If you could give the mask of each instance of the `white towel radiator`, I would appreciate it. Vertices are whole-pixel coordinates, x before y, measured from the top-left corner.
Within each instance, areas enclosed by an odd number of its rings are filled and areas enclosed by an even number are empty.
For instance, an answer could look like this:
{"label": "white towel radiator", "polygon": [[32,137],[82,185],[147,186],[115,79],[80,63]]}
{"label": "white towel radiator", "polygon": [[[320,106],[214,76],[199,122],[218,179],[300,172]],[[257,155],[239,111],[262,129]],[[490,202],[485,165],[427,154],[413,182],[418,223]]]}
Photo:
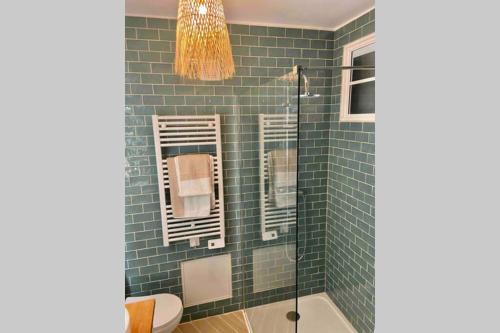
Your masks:
{"label": "white towel radiator", "polygon": [[260,193],[261,229],[262,239],[265,241],[278,238],[278,230],[283,233],[287,233],[290,225],[296,224],[296,207],[294,206],[283,208],[277,208],[270,202],[269,193],[268,160],[268,152],[277,147],[277,145],[282,144],[287,146],[291,143],[297,140],[297,114],[259,114],[259,152],[260,174]]}
{"label": "white towel radiator", "polygon": [[[209,116],[152,116],[156,155],[162,226],[164,246],[168,246],[172,242],[189,239],[191,247],[199,246],[201,237],[217,237],[208,241],[208,249],[221,248],[225,246],[224,199],[220,120],[220,116],[217,114]],[[214,181],[216,206],[211,211],[209,216],[200,218],[173,218],[172,207],[167,197],[169,189],[169,175],[166,161],[167,157],[166,150],[170,148],[181,148],[190,146],[215,146],[214,152],[211,153],[214,158]]]}

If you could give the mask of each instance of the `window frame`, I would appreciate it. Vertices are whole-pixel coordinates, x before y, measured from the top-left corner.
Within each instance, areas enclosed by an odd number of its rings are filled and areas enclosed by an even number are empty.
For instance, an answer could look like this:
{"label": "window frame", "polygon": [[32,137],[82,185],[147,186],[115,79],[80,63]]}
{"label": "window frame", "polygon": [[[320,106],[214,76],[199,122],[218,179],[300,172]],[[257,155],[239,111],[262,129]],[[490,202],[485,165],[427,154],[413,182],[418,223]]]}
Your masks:
{"label": "window frame", "polygon": [[[339,122],[375,122],[375,113],[369,114],[349,114],[351,87],[353,84],[359,84],[361,83],[375,81],[375,75],[373,78],[369,78],[356,81],[350,81],[352,70],[342,70],[341,91],[341,98]],[[375,43],[375,33],[373,33],[347,44],[343,48],[342,66],[352,66],[352,53],[356,50]]]}

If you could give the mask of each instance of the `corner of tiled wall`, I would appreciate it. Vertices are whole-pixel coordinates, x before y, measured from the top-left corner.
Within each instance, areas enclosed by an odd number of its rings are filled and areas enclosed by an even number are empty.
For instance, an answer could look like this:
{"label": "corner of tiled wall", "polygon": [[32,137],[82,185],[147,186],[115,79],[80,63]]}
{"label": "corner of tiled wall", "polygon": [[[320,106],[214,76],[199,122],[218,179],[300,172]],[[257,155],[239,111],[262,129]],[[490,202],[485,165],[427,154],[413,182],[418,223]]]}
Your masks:
{"label": "corner of tiled wall", "polygon": [[[334,72],[332,93],[333,105],[330,129],[328,192],[328,202],[326,231],[327,235],[326,246],[326,291],[354,326],[361,333],[373,333],[375,324],[375,287],[374,283],[375,239],[375,123],[357,123],[339,122],[340,85],[341,79],[340,69]],[[334,61],[337,66],[342,65],[342,46],[375,31],[375,9],[352,21],[335,31],[334,50]]]}

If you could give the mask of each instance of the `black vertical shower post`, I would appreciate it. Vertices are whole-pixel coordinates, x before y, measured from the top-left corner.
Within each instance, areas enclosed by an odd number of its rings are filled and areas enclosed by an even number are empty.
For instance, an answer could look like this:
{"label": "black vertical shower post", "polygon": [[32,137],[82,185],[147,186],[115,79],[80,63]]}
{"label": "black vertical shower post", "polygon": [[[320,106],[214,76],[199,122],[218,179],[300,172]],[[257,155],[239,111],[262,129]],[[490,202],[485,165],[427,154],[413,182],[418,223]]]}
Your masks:
{"label": "black vertical shower post", "polygon": [[296,255],[295,259],[296,265],[296,297],[295,310],[296,314],[295,325],[295,333],[299,332],[298,331],[298,326],[299,314],[298,309],[299,287],[299,222],[299,178],[300,144],[300,98],[301,80],[301,76],[303,69],[301,65],[297,65],[298,84],[297,91],[297,137],[296,148],[297,152],[296,157],[297,158],[296,165]]}
{"label": "black vertical shower post", "polygon": [[300,124],[300,90],[301,74],[303,69],[300,65],[296,65],[293,69],[293,73],[296,73],[298,78],[297,93],[297,127],[296,148],[297,152],[296,157],[296,222],[296,233],[295,238],[296,242],[295,261],[296,281],[295,286],[296,298],[295,307],[295,311],[289,311],[286,315],[287,319],[295,322],[295,333],[297,333],[298,329],[298,321],[300,318],[298,311],[298,306],[299,288],[298,284],[299,258],[299,246],[298,248],[299,240],[299,204],[298,206],[299,198],[299,161],[300,138],[299,134]]}

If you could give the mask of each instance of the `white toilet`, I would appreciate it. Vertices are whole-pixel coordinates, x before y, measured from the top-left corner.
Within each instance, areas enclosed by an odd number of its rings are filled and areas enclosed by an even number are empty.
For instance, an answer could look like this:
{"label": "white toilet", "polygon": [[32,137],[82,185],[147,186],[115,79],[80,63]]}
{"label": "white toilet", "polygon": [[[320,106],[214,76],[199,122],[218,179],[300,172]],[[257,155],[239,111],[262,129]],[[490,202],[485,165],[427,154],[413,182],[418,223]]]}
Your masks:
{"label": "white toilet", "polygon": [[164,293],[162,294],[157,294],[149,296],[133,297],[128,297],[124,303],[131,303],[148,299],[155,299],[155,306],[153,320],[153,333],[172,333],[178,325],[180,323],[183,311],[183,307],[180,298],[174,295]]}

